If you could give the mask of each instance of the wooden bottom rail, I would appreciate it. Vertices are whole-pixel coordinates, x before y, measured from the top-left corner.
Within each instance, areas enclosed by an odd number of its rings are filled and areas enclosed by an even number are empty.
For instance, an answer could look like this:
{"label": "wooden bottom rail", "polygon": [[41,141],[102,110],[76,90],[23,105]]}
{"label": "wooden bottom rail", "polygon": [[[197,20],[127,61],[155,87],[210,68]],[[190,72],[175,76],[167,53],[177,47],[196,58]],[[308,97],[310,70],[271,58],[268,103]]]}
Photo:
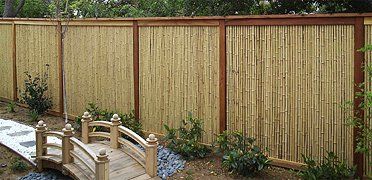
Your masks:
{"label": "wooden bottom rail", "polygon": [[105,138],[110,139],[110,133],[104,132],[91,132],[90,134],[89,132],[89,137],[101,138]]}
{"label": "wooden bottom rail", "polygon": [[88,161],[90,160],[84,159],[84,158],[80,156],[80,154],[75,151],[71,151],[70,154],[74,159],[74,162],[76,158],[80,163],[81,163],[85,165],[94,175],[95,172],[95,165],[91,164]]}

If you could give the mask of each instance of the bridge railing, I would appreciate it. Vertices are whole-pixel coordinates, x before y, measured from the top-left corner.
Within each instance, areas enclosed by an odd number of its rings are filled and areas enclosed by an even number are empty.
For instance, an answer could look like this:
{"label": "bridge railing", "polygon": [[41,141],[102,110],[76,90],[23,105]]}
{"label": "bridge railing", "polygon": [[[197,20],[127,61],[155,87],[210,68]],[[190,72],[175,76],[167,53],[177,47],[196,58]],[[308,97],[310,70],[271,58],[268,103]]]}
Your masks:
{"label": "bridge railing", "polygon": [[[109,159],[105,149],[100,149],[98,156],[87,146],[84,143],[73,137],[74,132],[74,128],[71,127],[71,124],[66,124],[62,131],[62,132],[53,131],[49,131],[46,125],[43,121],[39,121],[36,127],[36,153],[37,169],[42,172],[43,166],[43,160],[50,160],[50,157],[56,157],[60,156],[62,165],[73,163],[77,160],[85,166],[94,174],[94,178],[96,179],[109,180]],[[62,144],[56,143],[48,143],[47,140],[48,137],[56,137],[61,139]],[[63,152],[60,153],[48,152],[48,148],[52,148]]]}
{"label": "bridge railing", "polygon": [[[127,148],[131,150],[131,153],[126,153],[142,165],[145,169],[147,174],[151,177],[157,176],[157,151],[158,141],[154,134],[150,134],[146,140],[131,130],[122,125],[120,117],[115,113],[111,119],[111,122],[105,121],[94,121],[89,113],[86,111],[82,117],[82,143],[89,143],[91,138],[96,138],[98,137],[110,139],[110,147],[115,149],[120,148]],[[102,127],[109,128],[111,132],[93,132],[93,127]],[[139,144],[144,150],[144,152],[142,149],[126,139],[121,136],[125,135],[129,137]]]}

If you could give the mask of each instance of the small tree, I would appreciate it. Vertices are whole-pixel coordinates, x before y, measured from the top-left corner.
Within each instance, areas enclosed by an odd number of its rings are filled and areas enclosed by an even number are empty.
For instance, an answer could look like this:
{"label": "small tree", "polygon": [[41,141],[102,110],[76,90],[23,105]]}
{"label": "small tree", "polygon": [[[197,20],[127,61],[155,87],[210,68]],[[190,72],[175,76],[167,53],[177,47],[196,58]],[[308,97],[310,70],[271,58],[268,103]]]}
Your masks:
{"label": "small tree", "polygon": [[40,115],[43,114],[52,107],[52,102],[51,98],[46,95],[46,93],[48,89],[47,78],[48,80],[48,74],[46,73],[42,76],[41,77],[39,73],[34,77],[33,77],[27,72],[25,72],[27,78],[26,78],[24,82],[25,84],[25,88],[24,92],[21,92],[21,102],[27,104],[32,112],[33,111]]}

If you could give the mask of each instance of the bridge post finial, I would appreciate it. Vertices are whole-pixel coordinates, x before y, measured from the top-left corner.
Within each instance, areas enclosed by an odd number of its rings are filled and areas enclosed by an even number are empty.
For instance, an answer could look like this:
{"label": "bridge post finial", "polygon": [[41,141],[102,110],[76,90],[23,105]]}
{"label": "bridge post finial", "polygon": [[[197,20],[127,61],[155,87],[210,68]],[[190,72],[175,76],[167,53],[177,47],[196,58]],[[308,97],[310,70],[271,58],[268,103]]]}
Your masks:
{"label": "bridge post finial", "polygon": [[96,167],[96,171],[95,178],[101,180],[109,180],[109,159],[105,149],[101,149],[100,148],[99,153],[97,156]]}
{"label": "bridge post finial", "polygon": [[72,162],[73,161],[71,155],[70,156],[70,151],[71,151],[73,147],[70,141],[70,138],[73,136],[74,132],[74,128],[72,128],[71,124],[67,124],[66,123],[65,128],[62,129],[63,133],[62,142],[62,163],[64,164],[68,164]]}
{"label": "bridge post finial", "polygon": [[47,153],[46,151],[47,150],[43,148],[43,144],[47,143],[47,141],[46,137],[43,136],[44,132],[48,131],[47,130],[47,127],[45,123],[41,120],[41,122],[40,120],[36,126],[35,135],[36,133],[36,157],[37,167],[37,171],[41,172],[43,169],[43,167],[41,157]]}
{"label": "bridge post finial", "polygon": [[91,128],[89,128],[89,123],[93,121],[90,114],[88,113],[90,112],[84,112],[84,114],[83,114],[81,122],[82,122],[82,142],[86,144],[89,143],[89,133],[91,130]]}
{"label": "bridge post finial", "polygon": [[119,136],[118,126],[122,125],[121,124],[121,119],[118,114],[114,114],[112,118],[111,119],[110,136],[110,147],[114,149],[117,149],[119,146],[118,138]]}
{"label": "bridge post finial", "polygon": [[158,140],[155,136],[154,134],[150,134],[146,140],[148,145],[146,148],[146,172],[150,177],[154,177],[157,176],[157,152]]}

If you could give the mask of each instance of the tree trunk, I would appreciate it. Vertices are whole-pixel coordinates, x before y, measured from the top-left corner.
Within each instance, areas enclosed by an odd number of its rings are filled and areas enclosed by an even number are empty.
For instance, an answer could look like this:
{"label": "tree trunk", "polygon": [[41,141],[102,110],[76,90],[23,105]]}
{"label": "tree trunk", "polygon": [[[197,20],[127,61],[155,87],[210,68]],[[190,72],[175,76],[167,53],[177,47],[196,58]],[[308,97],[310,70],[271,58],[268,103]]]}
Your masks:
{"label": "tree trunk", "polygon": [[14,7],[16,0],[5,0],[4,8],[3,17],[16,17],[16,16],[20,11],[24,5],[25,4],[25,0],[19,0],[19,2],[16,8],[14,10]]}

